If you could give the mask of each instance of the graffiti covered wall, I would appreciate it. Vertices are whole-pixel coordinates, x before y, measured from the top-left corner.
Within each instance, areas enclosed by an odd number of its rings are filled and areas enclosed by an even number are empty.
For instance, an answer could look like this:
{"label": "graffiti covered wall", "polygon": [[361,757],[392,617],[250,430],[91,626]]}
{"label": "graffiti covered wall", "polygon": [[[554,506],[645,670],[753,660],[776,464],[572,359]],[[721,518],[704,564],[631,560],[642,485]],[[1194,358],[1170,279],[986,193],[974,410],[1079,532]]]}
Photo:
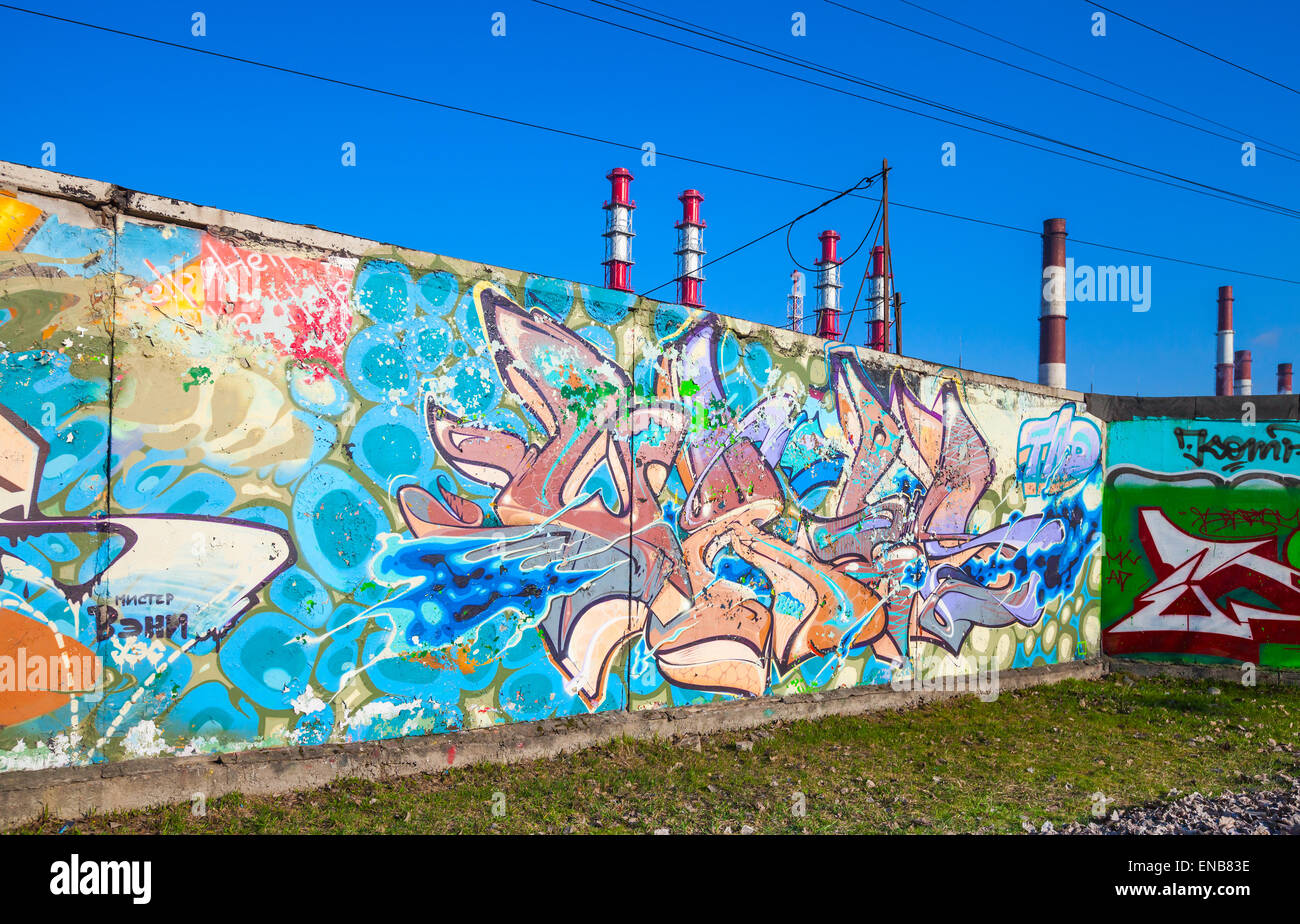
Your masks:
{"label": "graffiti covered wall", "polygon": [[1099,655],[1102,428],[1080,405],[1035,390],[578,284],[387,247],[325,248],[138,217],[26,191],[0,198],[0,770],[26,769],[129,757],[382,738],[573,714],[887,682],[911,675],[1062,662]]}
{"label": "graffiti covered wall", "polygon": [[1259,419],[1238,409],[1233,419],[1145,418],[1113,421],[1108,427],[1108,469],[1104,498],[1105,564],[1102,617],[1107,654],[1193,661],[1232,661],[1279,668],[1300,668],[1300,421]]}

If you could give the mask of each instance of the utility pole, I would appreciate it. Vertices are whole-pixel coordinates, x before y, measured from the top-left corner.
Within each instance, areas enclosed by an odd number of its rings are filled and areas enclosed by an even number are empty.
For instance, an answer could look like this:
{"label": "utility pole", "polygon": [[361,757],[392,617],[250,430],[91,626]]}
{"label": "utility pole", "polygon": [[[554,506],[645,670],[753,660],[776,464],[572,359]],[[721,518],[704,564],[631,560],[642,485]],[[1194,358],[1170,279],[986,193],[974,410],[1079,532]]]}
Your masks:
{"label": "utility pole", "polygon": [[895,353],[902,356],[901,337],[901,308],[903,303],[899,292],[895,291],[893,296],[894,300]]}
{"label": "utility pole", "polygon": [[[892,255],[889,232],[889,176],[890,168],[885,157],[882,161],[882,244],[884,249],[885,269],[887,290],[894,288],[894,279],[892,265]],[[888,302],[881,306],[881,312],[885,326],[883,341],[886,349],[888,349],[889,337],[889,319]],[[896,291],[894,297],[895,310],[896,314],[895,322],[897,325],[897,311],[900,304]]]}
{"label": "utility pole", "polygon": [[[890,254],[889,227],[888,175],[890,170],[887,159],[882,159],[882,183],[881,214],[884,220],[877,234],[878,241],[883,233],[883,245],[873,244],[868,265],[864,271],[863,282],[858,292],[860,298],[863,287],[869,285],[869,329],[866,345],[871,349],[887,353],[890,349],[889,337],[891,300],[897,305],[897,298],[891,298],[893,279]],[[853,305],[856,311],[857,301],[856,297]]]}

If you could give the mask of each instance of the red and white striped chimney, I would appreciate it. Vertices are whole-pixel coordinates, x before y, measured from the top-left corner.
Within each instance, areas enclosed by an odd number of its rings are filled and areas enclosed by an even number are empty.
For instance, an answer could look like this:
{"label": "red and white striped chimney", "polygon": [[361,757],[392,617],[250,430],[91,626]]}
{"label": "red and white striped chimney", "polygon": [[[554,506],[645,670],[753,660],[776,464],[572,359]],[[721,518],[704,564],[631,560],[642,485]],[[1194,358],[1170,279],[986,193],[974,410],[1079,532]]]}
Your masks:
{"label": "red and white striped chimney", "polygon": [[701,268],[705,252],[702,241],[703,230],[707,225],[700,219],[700,203],[704,197],[697,189],[687,189],[678,197],[683,206],[683,219],[675,225],[678,230],[678,248],[675,253],[678,257],[679,304],[696,308],[703,308],[702,284],[705,279]]}
{"label": "red and white striped chimney", "polygon": [[871,349],[883,351],[888,350],[888,327],[889,281],[886,274],[884,246],[875,246],[872,252],[872,268],[869,278],[872,304],[868,345]]}
{"label": "red and white striped chimney", "polygon": [[815,262],[819,269],[817,285],[818,295],[816,314],[816,336],[838,341],[842,336],[839,325],[840,305],[840,266],[835,249],[841,236],[834,230],[825,230],[818,236],[821,243],[821,258]]}
{"label": "red and white striped chimney", "polygon": [[1215,395],[1220,396],[1233,396],[1234,363],[1233,296],[1233,286],[1220,286],[1218,290],[1218,321],[1217,344],[1216,383]]}
{"label": "red and white striped chimney", "polygon": [[1277,394],[1293,394],[1292,377],[1292,363],[1280,363],[1277,368]]}
{"label": "red and white striped chimney", "polygon": [[1066,277],[1066,219],[1054,218],[1043,222],[1042,291],[1040,305],[1040,338],[1038,384],[1061,388],[1066,388],[1066,320],[1067,286],[1071,283]]}
{"label": "red and white striped chimney", "polygon": [[1234,384],[1235,394],[1241,396],[1248,396],[1253,394],[1252,387],[1252,361],[1251,350],[1239,350],[1234,353]]}
{"label": "red and white striped chimney", "polygon": [[630,198],[630,186],[633,176],[627,169],[620,167],[612,170],[605,178],[611,181],[611,199],[602,206],[606,212],[605,249],[605,287],[631,293],[630,269],[633,264],[631,257],[631,239],[635,236],[632,230],[632,212],[637,206]]}

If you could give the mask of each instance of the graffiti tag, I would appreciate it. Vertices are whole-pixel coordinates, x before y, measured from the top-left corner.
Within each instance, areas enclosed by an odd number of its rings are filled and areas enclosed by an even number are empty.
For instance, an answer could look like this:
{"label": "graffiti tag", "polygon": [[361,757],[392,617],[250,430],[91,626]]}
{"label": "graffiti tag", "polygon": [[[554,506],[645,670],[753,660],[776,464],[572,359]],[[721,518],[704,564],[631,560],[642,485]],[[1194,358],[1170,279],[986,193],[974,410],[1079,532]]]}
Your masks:
{"label": "graffiti tag", "polygon": [[1189,534],[1170,521],[1162,509],[1144,507],[1139,514],[1139,537],[1156,577],[1154,584],[1135,598],[1132,611],[1106,631],[1106,651],[1117,654],[1156,651],[1172,651],[1258,662],[1261,643],[1300,645],[1300,573],[1279,556],[1277,538],[1220,541]]}
{"label": "graffiti tag", "polygon": [[1024,421],[1020,427],[1017,444],[1017,477],[1027,498],[1064,492],[1084,480],[1100,462],[1100,432],[1093,422],[1075,417],[1075,404],[1068,403],[1047,417]]}
{"label": "graffiti tag", "polygon": [[1288,463],[1300,453],[1300,444],[1285,433],[1300,433],[1300,425],[1287,423],[1269,423],[1265,429],[1269,439],[1230,437],[1211,435],[1207,429],[1190,429],[1176,427],[1173,431],[1179,450],[1183,450],[1183,456],[1199,468],[1203,467],[1207,456],[1219,462],[1224,471],[1235,472],[1252,463],[1271,459],[1282,464]]}

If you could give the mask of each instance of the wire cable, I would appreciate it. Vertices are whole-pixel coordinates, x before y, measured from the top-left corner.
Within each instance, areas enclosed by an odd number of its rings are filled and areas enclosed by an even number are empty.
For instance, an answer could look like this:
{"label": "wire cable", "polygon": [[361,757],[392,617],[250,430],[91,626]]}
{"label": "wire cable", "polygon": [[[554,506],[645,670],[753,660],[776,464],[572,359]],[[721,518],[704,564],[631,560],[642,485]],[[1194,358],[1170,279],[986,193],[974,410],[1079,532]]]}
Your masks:
{"label": "wire cable", "polygon": [[1197,52],[1294,94],[1300,95],[1300,89],[1273,79],[1263,74],[1245,67],[1209,51],[1113,9],[1091,0],[1084,0],[1092,7],[1103,11]]}
{"label": "wire cable", "polygon": [[[221,59],[389,97],[574,139],[641,153],[641,145],[604,138],[590,134],[528,121],[362,84],[178,43],[8,4],[0,3],[0,8],[72,25]],[[1109,243],[1072,238],[1072,243],[1174,263],[1247,277],[1298,285],[1300,280],[1133,249]],[[688,155],[657,151],[657,156],[746,176],[824,192],[836,192],[834,188],[812,182],[739,167]],[[1037,237],[1042,236],[1040,231],[983,218],[891,200],[892,207]],[[878,202],[878,198],[854,192],[850,196]]]}
{"label": "wire cable", "polygon": [[542,0],[531,0],[542,6],[653,39],[872,103],[1045,152],[1206,196],[1289,217],[1300,218],[1300,210],[1217,187],[1120,158],[1024,129],[836,71],[748,42],[741,46],[731,37],[712,29],[713,35],[597,0],[589,2],[730,45],[853,83],[859,84],[961,116],[1148,172],[1138,173],[1018,139],[856,93],[852,91],[694,45]]}
{"label": "wire cable", "polygon": [[[1191,129],[1217,138],[1240,143],[1241,137],[1229,135],[1168,115],[1023,66],[901,24],[834,0],[822,0],[827,4],[857,15],[963,52],[1051,82]],[[1257,149],[1292,162],[1300,163],[1300,158],[1275,150],[1271,150],[1274,146],[1262,140],[1257,144]],[[1262,146],[1268,144],[1268,149]]]}
{"label": "wire cable", "polygon": [[[838,264],[842,265],[853,259],[865,244],[867,238],[879,217],[883,203],[883,197],[871,222],[859,243],[849,255],[839,260]],[[787,225],[786,236],[786,249],[790,260],[799,268],[809,272],[819,272],[816,267],[808,267],[802,264],[795,258],[790,245],[790,238],[792,230],[798,220]]]}
{"label": "wire cable", "polygon": [[[713,259],[702,263],[697,270],[701,270],[758,243],[829,205],[859,190],[869,187],[880,174],[878,173],[870,176],[863,177],[852,186],[845,189],[792,219],[737,247]],[[678,281],[682,277],[679,275],[667,281],[640,293],[641,297],[647,296]]]}
{"label": "wire cable", "polygon": [[[868,271],[864,270],[854,301],[853,306],[849,312],[843,335],[844,342],[848,341],[848,335],[854,317],[858,308],[858,304],[868,276]],[[879,239],[881,229],[877,229],[876,237],[873,241],[873,252],[875,246]],[[878,208],[877,217],[880,211]]]}
{"label": "wire cable", "polygon": [[[1238,137],[1260,137],[1254,133],[1244,131],[1136,89],[1043,53],[1031,47],[1017,43],[968,23],[924,6],[911,0],[898,1],[916,9],[1057,65],[1179,112],[1196,117],[1210,124],[1234,133]],[[1300,156],[1300,150],[1288,148],[1275,142],[1267,141],[1270,146]]]}
{"label": "wire cable", "polygon": [[[457,105],[337,78],[160,39],[149,36],[6,4],[0,2],[0,9],[29,14],[63,23],[87,28],[268,70],[416,103],[512,125],[642,153],[641,144],[616,141],[589,134]],[[656,150],[656,156],[820,191],[833,192],[830,187],[680,154]]]}

